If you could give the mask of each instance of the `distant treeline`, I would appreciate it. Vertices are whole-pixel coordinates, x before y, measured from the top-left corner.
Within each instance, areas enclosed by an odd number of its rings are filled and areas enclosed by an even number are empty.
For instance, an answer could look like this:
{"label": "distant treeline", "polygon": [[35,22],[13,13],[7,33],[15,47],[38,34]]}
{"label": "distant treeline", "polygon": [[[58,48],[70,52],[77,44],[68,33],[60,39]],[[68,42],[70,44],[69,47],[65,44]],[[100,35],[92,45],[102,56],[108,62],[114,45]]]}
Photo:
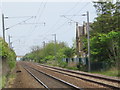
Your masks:
{"label": "distant treeline", "polygon": [[70,58],[74,56],[75,54],[75,49],[73,48],[68,47],[66,43],[62,42],[56,42],[56,45],[55,43],[51,41],[52,42],[47,43],[44,47],[34,46],[30,49],[32,49],[32,52],[25,55],[22,59],[23,60],[30,60],[41,63],[48,63],[50,60],[52,64],[53,60],[60,63],[59,64],[63,63],[62,62],[62,59],[65,58]]}

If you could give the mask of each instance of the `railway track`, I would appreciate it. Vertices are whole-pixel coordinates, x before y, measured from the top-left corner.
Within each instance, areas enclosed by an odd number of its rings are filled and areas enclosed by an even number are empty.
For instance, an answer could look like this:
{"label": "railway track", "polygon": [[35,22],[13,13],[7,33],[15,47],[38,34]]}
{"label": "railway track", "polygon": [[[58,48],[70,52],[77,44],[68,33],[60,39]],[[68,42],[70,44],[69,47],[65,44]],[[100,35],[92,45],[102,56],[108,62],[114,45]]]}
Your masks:
{"label": "railway track", "polygon": [[67,88],[70,90],[82,90],[82,88],[76,86],[65,81],[53,76],[48,74],[44,72],[29,66],[25,65],[23,65],[23,68],[33,77],[42,85],[48,90],[52,90],[53,88],[53,90],[57,88],[64,88],[62,89]]}
{"label": "railway track", "polygon": [[66,69],[56,67],[45,65],[41,65],[37,64],[37,66],[42,67],[43,67],[54,72],[60,73],[66,75],[80,79],[91,82],[97,84],[104,86],[108,88],[115,89],[119,90],[120,88],[120,80],[106,77],[95,75],[87,73],[80,72]]}

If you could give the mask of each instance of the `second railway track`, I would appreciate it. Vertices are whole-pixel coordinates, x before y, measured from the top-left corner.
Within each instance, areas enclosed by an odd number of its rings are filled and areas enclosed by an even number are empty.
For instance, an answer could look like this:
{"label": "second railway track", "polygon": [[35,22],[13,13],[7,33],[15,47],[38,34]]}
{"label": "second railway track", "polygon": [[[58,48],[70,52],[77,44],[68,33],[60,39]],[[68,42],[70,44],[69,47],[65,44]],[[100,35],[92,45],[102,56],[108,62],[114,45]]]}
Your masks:
{"label": "second railway track", "polygon": [[71,70],[64,69],[56,67],[54,67],[46,65],[41,65],[37,64],[37,66],[41,66],[49,70],[51,70],[55,72],[61,73],[66,75],[74,77],[87,81],[101,85],[112,89],[118,89],[119,90],[120,89],[120,85],[119,87],[120,83],[120,80],[119,79],[115,79],[101,76],[91,74],[87,73],[79,72]]}

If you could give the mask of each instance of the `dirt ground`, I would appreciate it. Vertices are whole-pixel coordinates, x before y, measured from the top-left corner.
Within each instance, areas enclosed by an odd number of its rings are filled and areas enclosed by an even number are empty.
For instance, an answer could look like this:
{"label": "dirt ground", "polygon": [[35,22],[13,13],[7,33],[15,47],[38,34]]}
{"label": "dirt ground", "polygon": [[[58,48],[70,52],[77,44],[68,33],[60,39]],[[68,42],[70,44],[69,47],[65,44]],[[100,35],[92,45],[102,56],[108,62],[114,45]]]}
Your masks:
{"label": "dirt ground", "polygon": [[16,68],[14,73],[15,75],[14,79],[13,77],[12,79],[13,80],[9,79],[8,83],[9,82],[6,88],[45,88],[35,80],[25,69],[21,66],[20,62],[17,62]]}

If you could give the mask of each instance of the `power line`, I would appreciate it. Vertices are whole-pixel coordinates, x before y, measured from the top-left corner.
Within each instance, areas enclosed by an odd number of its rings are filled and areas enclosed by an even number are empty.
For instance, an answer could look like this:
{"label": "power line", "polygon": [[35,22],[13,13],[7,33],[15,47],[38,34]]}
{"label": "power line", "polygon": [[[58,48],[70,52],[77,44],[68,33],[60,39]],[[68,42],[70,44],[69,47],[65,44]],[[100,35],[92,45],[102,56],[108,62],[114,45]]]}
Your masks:
{"label": "power line", "polygon": [[10,17],[5,16],[4,18],[7,19],[11,19],[22,18],[27,18],[32,16],[22,16]]}
{"label": "power line", "polygon": [[[76,21],[71,18],[75,16],[75,14],[70,16],[72,17],[70,18],[69,18],[64,15],[63,16],[67,19],[74,22],[76,22],[78,21]],[[81,12],[86,6],[86,4],[87,6],[89,2],[85,4],[79,11]],[[78,23],[79,23],[80,22],[78,22]]]}
{"label": "power line", "polygon": [[[46,6],[47,2],[47,0],[44,4],[42,1],[41,6],[42,8],[40,13],[39,15],[40,7],[39,9],[37,14],[38,14],[38,17],[37,19],[36,17],[36,22],[34,23],[36,23],[41,20],[38,20],[40,19]],[[35,28],[37,26],[34,26],[34,30]],[[42,6],[43,4],[43,8]],[[45,0],[43,0],[43,1],[44,1]],[[37,16],[37,15],[36,15],[36,16]]]}
{"label": "power line", "polygon": [[77,21],[70,19],[72,18],[69,18],[64,15],[62,15],[63,17],[71,21],[75,22]]}
{"label": "power line", "polygon": [[[39,12],[44,0],[41,2],[39,9],[38,7],[38,9],[37,13],[35,14],[36,18],[38,16]],[[34,20],[34,24],[35,23],[37,22],[37,18]],[[35,29],[36,26],[32,27]]]}
{"label": "power line", "polygon": [[[34,22],[34,23],[38,23],[39,19],[41,16],[46,6],[47,2],[46,0],[46,2],[43,0],[41,3],[39,8],[36,14],[36,18]],[[36,25],[34,25],[33,29],[35,32],[36,26]],[[33,30],[32,32],[31,30],[32,33],[30,34],[29,35],[29,36],[33,36],[31,34],[33,34]],[[44,23],[44,27],[46,23],[44,21],[43,25]],[[39,16],[39,14],[41,8],[41,12]],[[42,5],[44,5],[43,9],[42,6]],[[45,2],[45,3],[44,4],[44,2]]]}
{"label": "power line", "polygon": [[20,25],[33,24],[31,25],[38,24],[43,24],[45,27],[45,22],[40,22],[42,23],[21,23]]}
{"label": "power line", "polygon": [[[72,21],[77,22],[71,18],[75,16],[71,16],[70,18],[64,17]],[[78,11],[82,11],[85,7],[85,6],[89,4],[87,3]],[[66,22],[64,24],[60,25],[57,29],[61,28],[61,26],[63,26]]]}
{"label": "power line", "polygon": [[36,17],[38,13],[39,15],[39,12],[44,0],[43,0],[40,5],[40,7],[39,7],[37,12],[36,15]]}
{"label": "power line", "polygon": [[[58,22],[60,22],[60,18],[54,23],[56,24],[53,24],[51,28],[50,27],[49,31],[44,32],[46,33],[49,33],[52,28],[55,27]],[[76,4],[70,9],[65,13],[68,13],[78,6],[79,3],[77,1]],[[67,21],[66,22],[59,26],[57,29],[60,29],[62,25],[63,27]]]}
{"label": "power line", "polygon": [[86,7],[89,3],[88,1],[81,9],[74,14],[72,15],[60,15],[66,18],[67,19],[71,20],[72,21],[76,21],[72,19],[65,16],[73,16],[71,17],[77,16],[81,16],[77,14],[82,11],[83,11],[84,7],[85,9]]}
{"label": "power line", "polygon": [[18,25],[23,23],[24,21],[24,23],[29,20],[35,17],[36,16],[31,16],[31,17],[25,20],[13,25],[5,29],[6,30],[7,30]]}
{"label": "power line", "polygon": [[[57,31],[64,26],[67,21],[65,21],[65,22],[55,29],[54,31],[57,30]],[[86,9],[86,7],[89,3],[90,2],[86,3],[79,11],[81,12],[85,7]],[[73,20],[71,19],[75,16],[71,16],[70,18],[65,17],[68,19],[75,22],[75,20]],[[48,34],[50,31],[47,33]],[[77,22],[78,21],[76,21],[76,22]]]}
{"label": "power line", "polygon": [[47,2],[45,2],[42,10],[41,11],[41,12],[38,19],[39,21],[39,19],[42,15],[44,11],[44,10],[46,7]]}
{"label": "power line", "polygon": [[88,6],[89,3],[90,5],[90,2],[88,2],[77,12],[75,13],[78,14],[80,12]]}
{"label": "power line", "polygon": [[65,13],[67,13],[71,12],[73,9],[77,7],[79,3],[77,1],[76,4],[70,9]]}

